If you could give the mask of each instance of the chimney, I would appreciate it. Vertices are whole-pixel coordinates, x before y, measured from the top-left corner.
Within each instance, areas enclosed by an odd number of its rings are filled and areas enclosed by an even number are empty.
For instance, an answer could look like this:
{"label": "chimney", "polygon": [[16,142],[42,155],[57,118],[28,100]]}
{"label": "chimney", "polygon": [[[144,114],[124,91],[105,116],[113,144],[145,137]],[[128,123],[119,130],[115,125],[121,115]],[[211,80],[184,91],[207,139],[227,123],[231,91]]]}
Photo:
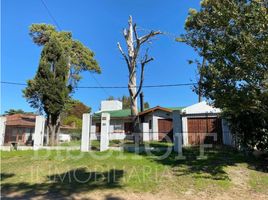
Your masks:
{"label": "chimney", "polygon": [[144,95],[142,91],[140,94],[140,109],[142,113],[144,110]]}

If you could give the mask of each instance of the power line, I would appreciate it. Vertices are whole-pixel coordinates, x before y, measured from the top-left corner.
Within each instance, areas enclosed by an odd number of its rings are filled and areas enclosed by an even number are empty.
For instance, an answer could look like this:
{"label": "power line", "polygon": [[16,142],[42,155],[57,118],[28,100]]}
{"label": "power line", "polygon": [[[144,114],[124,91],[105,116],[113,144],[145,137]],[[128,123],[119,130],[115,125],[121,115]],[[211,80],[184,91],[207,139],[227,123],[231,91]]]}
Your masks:
{"label": "power line", "polygon": [[[41,1],[47,12],[55,24],[60,31],[61,29],[61,28],[55,17],[54,17],[52,13],[49,9],[44,0],[41,0]],[[93,74],[90,72],[91,75],[97,84],[104,92],[105,93],[109,96],[111,96],[102,86]]]}
{"label": "power line", "polygon": [[[147,85],[141,86],[144,88],[159,88],[174,87],[191,86],[197,85],[197,83],[178,83],[176,84],[165,84],[151,85]],[[82,89],[122,89],[129,88],[126,86],[78,86],[75,88]],[[1,81],[1,84],[16,85],[25,86],[28,84],[24,83],[12,82],[5,81]],[[136,86],[137,89],[140,86]]]}
{"label": "power line", "polygon": [[[106,89],[102,86],[94,75],[94,74],[90,72],[91,75],[95,81],[104,92],[105,93],[109,96],[113,96],[109,94],[110,93],[106,91],[108,90],[104,90]],[[79,88],[78,86],[77,88]]]}
{"label": "power line", "polygon": [[59,24],[55,18],[52,14],[52,13],[49,9],[44,0],[41,0],[42,3],[46,10],[48,14],[51,18],[59,30],[61,30],[61,26],[60,28]]}

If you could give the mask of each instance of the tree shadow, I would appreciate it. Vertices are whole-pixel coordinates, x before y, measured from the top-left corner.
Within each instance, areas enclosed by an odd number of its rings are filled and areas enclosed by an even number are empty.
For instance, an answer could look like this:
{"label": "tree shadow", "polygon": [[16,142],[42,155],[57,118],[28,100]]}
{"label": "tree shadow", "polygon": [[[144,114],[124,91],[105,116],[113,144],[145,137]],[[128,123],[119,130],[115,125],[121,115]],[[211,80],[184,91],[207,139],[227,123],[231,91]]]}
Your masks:
{"label": "tree shadow", "polygon": [[118,197],[111,194],[109,194],[105,196],[105,200],[124,200],[124,198]]}
{"label": "tree shadow", "polygon": [[0,176],[0,181],[2,181],[6,179],[14,176],[16,174],[12,173],[1,173]]}
{"label": "tree shadow", "polygon": [[2,184],[2,193],[1,195],[2,199],[29,199],[35,197],[39,197],[51,199],[72,199],[71,196],[83,192],[88,192],[97,189],[110,189],[123,187],[120,184],[120,179],[124,176],[124,171],[122,170],[113,169],[105,172],[87,172],[85,168],[78,168],[59,174],[54,174],[47,177],[47,182],[33,184],[21,182],[22,183],[6,183]]}
{"label": "tree shadow", "polygon": [[151,155],[147,155],[146,152],[142,152],[141,154],[158,163],[172,167],[172,172],[177,176],[192,175],[193,178],[199,178],[215,180],[230,180],[226,171],[224,167],[231,166],[235,166],[240,163],[248,163],[248,168],[264,172],[268,172],[268,162],[263,159],[257,159],[252,156],[246,156],[240,152],[230,147],[222,146],[216,146],[210,149],[206,149],[203,156],[202,155],[200,159],[200,147],[191,147],[183,148],[183,154],[184,158],[179,157],[178,153],[172,151],[169,156],[163,157],[165,151],[160,150],[153,152],[153,156]]}

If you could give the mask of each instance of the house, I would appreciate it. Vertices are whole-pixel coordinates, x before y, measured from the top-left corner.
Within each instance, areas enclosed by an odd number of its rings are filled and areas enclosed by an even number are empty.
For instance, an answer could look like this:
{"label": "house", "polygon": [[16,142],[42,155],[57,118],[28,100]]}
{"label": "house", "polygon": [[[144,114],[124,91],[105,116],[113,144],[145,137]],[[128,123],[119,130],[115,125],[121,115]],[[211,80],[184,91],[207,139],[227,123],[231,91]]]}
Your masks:
{"label": "house", "polygon": [[[109,136],[110,140],[133,139],[133,129],[131,119],[131,109],[122,109],[122,102],[115,100],[107,100],[101,102],[101,106],[100,111],[96,112],[93,116],[93,120],[91,128],[91,139],[94,140],[99,139],[101,130],[101,113],[110,113],[110,119]],[[157,106],[152,108],[146,109],[145,111],[139,112],[139,116],[141,123],[149,123],[149,140],[159,141],[168,140],[168,138],[173,139],[172,110],[182,110],[183,107],[164,108],[164,107]]]}
{"label": "house", "polygon": [[35,128],[35,119],[36,115],[32,114],[14,114],[12,115],[7,115],[6,118],[6,124],[4,142],[6,144],[8,144],[12,142],[16,142],[20,144],[23,144],[32,145],[33,136]]}
{"label": "house", "polygon": [[[181,132],[183,136],[183,145],[198,145],[204,142],[204,143],[231,144],[232,141],[230,132],[226,123],[220,116],[221,110],[210,105],[206,102],[202,102],[186,107],[164,107],[158,106],[139,112],[139,118],[141,123],[148,123],[149,129],[149,141],[173,141],[173,127],[174,123],[181,123]],[[101,113],[110,113],[109,140],[133,139],[133,129],[131,121],[131,113],[130,109],[122,109],[122,104],[120,101],[109,100],[111,101],[102,101],[100,111],[94,113],[91,128],[91,139],[94,140],[99,139],[101,130]],[[173,111],[180,111],[180,121],[173,121]],[[143,133],[143,138],[146,133]]]}
{"label": "house", "polygon": [[[35,126],[36,116],[38,115],[30,114],[14,114],[12,115],[8,115],[6,116],[4,140],[4,145],[9,145],[9,144],[14,142],[19,144],[20,145],[33,145],[33,136],[35,132]],[[68,136],[66,136],[69,131],[70,133],[70,130],[74,129],[74,127],[65,125],[60,126],[60,133],[59,137],[63,139],[65,142],[65,140],[69,141],[70,140]]]}
{"label": "house", "polygon": [[221,110],[210,105],[204,101],[199,103],[189,106],[183,109],[181,113],[182,122],[183,144],[186,145],[198,145],[203,142],[206,143],[215,143],[212,141],[217,140],[217,144],[222,144],[222,120],[220,116]]}

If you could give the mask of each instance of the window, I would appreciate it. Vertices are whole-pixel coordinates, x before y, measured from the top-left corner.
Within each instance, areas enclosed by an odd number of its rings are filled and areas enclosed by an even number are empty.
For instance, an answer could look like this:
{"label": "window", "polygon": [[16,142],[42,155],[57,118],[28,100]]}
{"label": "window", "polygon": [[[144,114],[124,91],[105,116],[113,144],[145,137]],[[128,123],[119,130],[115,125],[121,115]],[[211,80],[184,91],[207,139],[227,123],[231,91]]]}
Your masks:
{"label": "window", "polygon": [[149,120],[149,130],[152,129],[152,120]]}
{"label": "window", "polygon": [[123,132],[124,129],[123,124],[124,123],[119,122],[115,122],[113,126],[113,132]]}

